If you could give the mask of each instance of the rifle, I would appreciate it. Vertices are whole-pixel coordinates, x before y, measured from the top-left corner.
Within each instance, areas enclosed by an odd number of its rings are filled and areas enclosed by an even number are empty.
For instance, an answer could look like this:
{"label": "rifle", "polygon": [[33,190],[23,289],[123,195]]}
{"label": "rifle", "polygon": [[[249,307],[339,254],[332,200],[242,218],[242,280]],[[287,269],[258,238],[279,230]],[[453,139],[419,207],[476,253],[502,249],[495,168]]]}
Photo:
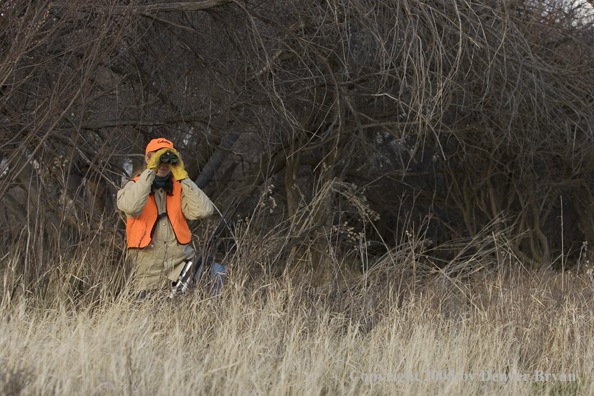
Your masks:
{"label": "rifle", "polygon": [[241,202],[237,203],[231,212],[230,211],[236,200],[235,196],[229,205],[221,216],[209,238],[205,242],[203,250],[197,255],[186,263],[183,268],[178,279],[174,284],[172,291],[169,297],[170,299],[174,297],[178,291],[182,294],[186,291],[192,280],[198,282],[200,277],[204,273],[209,274],[214,261],[214,255],[218,239],[227,226],[230,229],[228,222],[235,213]]}

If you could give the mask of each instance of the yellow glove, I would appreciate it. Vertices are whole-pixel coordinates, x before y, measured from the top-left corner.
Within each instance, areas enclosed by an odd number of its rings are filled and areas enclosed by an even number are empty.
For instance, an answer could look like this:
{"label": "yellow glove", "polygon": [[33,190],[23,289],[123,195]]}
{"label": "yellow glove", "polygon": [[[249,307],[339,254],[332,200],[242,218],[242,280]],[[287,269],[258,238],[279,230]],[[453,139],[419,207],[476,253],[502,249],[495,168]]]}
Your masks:
{"label": "yellow glove", "polygon": [[170,152],[176,155],[178,159],[176,163],[175,164],[171,163],[168,163],[170,169],[175,179],[175,180],[180,181],[184,179],[188,178],[188,174],[185,169],[184,164],[179,153],[174,149],[166,149]]}
{"label": "yellow glove", "polygon": [[153,153],[147,165],[147,169],[150,169],[156,172],[157,172],[161,165],[160,157],[164,154],[170,149],[166,148],[163,148]]}

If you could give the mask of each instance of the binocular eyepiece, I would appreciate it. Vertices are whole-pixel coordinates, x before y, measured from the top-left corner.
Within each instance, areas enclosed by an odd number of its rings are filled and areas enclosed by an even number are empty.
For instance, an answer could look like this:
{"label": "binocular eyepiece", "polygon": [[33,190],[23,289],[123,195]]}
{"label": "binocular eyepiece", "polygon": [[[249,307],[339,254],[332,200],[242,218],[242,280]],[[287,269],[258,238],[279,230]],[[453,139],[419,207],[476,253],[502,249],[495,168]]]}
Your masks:
{"label": "binocular eyepiece", "polygon": [[167,163],[176,164],[178,161],[178,156],[175,154],[170,152],[166,152],[160,156],[160,162],[163,163]]}

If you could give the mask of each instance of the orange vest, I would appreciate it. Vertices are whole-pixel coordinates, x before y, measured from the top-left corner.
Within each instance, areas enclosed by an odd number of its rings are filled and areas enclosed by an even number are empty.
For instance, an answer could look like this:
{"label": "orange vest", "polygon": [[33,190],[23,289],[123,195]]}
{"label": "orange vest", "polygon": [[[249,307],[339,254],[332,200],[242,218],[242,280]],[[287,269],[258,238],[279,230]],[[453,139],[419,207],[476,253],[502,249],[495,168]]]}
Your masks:
{"label": "orange vest", "polygon": [[[141,215],[136,219],[127,218],[126,234],[128,248],[145,248],[151,241],[151,233],[158,216],[158,211],[153,192],[149,196],[146,204]],[[191,233],[185,218],[182,212],[181,199],[181,193],[182,191],[181,184],[173,179],[173,190],[172,194],[166,196],[166,211],[177,239],[180,244],[188,244],[191,240]],[[138,180],[137,176],[134,181]]]}

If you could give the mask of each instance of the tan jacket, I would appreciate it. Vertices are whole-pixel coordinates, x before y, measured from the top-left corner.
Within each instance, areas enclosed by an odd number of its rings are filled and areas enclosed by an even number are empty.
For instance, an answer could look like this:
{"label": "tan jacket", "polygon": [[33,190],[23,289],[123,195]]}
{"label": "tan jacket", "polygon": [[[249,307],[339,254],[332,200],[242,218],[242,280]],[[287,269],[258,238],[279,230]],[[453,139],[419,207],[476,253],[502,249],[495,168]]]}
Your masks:
{"label": "tan jacket", "polygon": [[[178,242],[171,224],[167,216],[159,219],[151,242],[147,247],[140,249],[129,249],[129,254],[132,258],[135,265],[134,287],[139,290],[147,290],[167,287],[171,281],[176,281],[183,267],[184,261],[194,256],[195,252],[190,244],[182,245]],[[153,170],[146,169],[136,182],[132,181],[128,182],[117,194],[117,206],[130,218],[137,218],[141,214],[151,192],[151,187],[156,174]],[[213,212],[214,206],[205,193],[201,190],[190,179],[185,179],[180,182],[182,189],[182,213],[187,220],[194,220],[210,216]],[[166,192],[162,189],[153,189],[155,202],[159,213],[164,213],[166,209]]]}

